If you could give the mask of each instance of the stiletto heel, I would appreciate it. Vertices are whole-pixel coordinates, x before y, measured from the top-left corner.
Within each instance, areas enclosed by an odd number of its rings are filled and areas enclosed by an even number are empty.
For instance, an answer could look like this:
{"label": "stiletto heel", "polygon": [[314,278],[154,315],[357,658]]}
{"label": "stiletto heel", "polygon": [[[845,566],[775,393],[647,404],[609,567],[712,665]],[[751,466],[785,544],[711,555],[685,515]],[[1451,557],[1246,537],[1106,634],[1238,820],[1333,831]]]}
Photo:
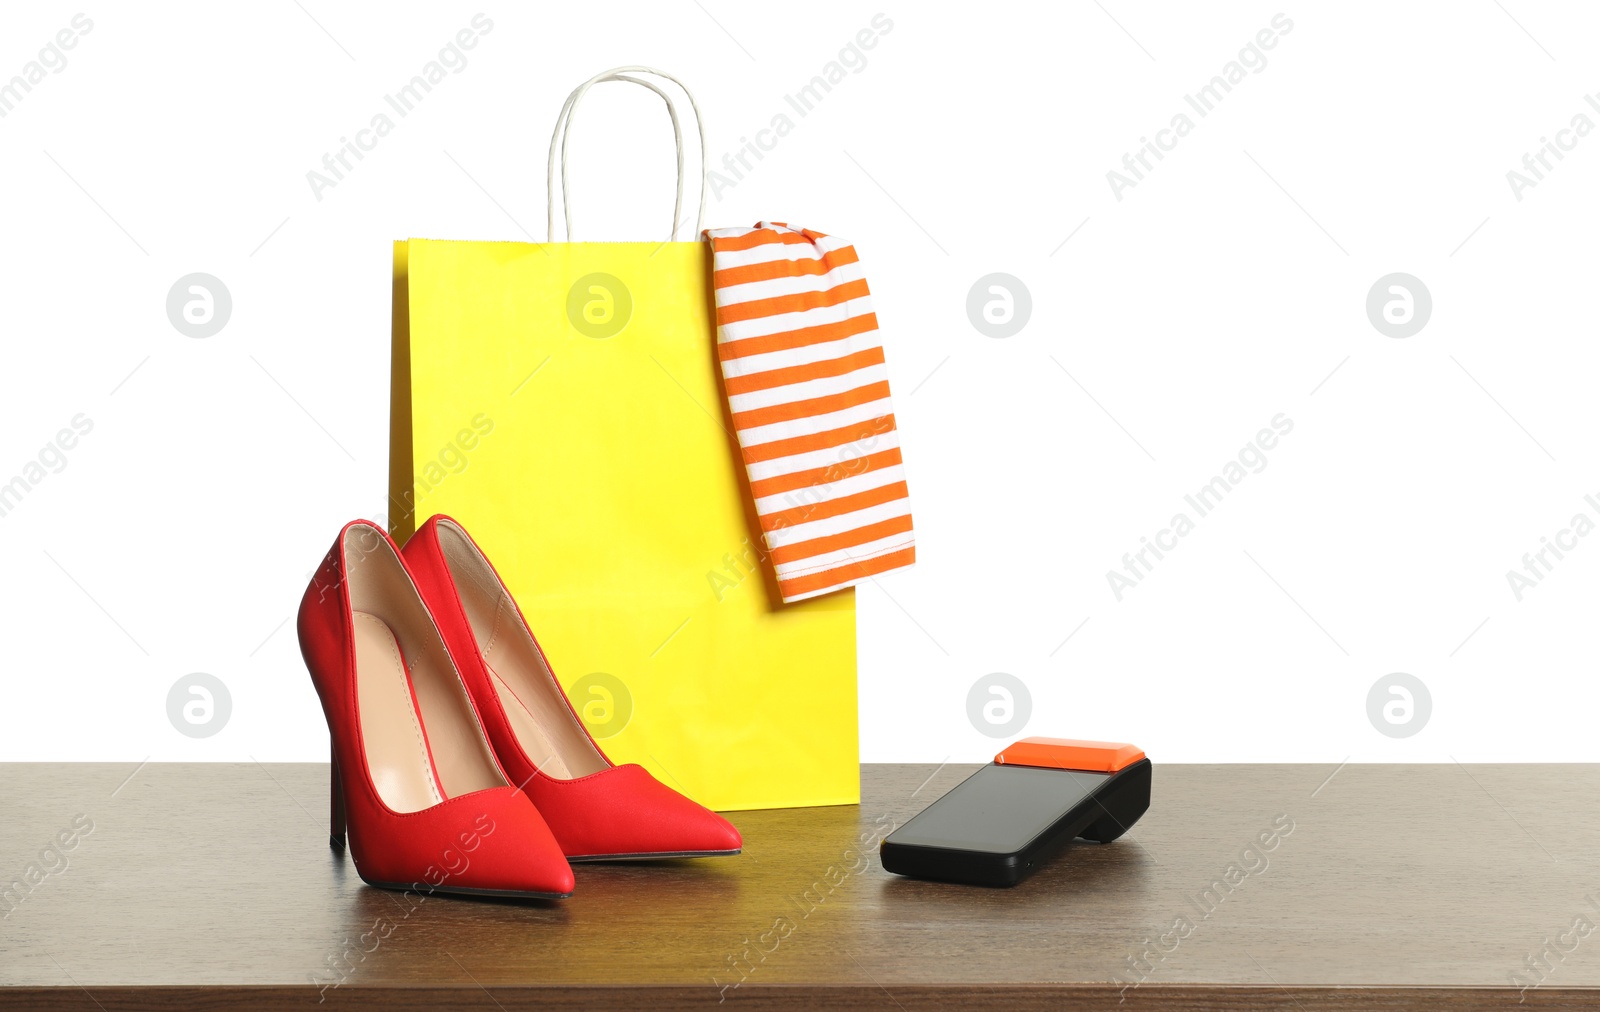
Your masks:
{"label": "stiletto heel", "polygon": [[742,848],[741,834],[728,821],[663,784],[638,764],[616,765],[602,752],[576,714],[509,591],[482,552],[456,521],[437,514],[419,528],[403,549],[405,560],[453,655],[502,766],[512,783],[518,784],[543,815],[569,861],[583,861],[732,855]]}
{"label": "stiletto heel", "polygon": [[302,600],[297,621],[301,649],[323,707],[331,736],[329,845],[336,851],[347,849],[362,880],[372,885],[395,889],[557,899],[572,894],[574,876],[548,826],[526,796],[506,781],[452,656],[394,543],[374,524],[358,520],[346,526],[322,562]]}
{"label": "stiletto heel", "polygon": [[346,844],[346,824],[337,756],[330,743],[331,760],[330,765],[330,846],[335,852],[343,854]]}

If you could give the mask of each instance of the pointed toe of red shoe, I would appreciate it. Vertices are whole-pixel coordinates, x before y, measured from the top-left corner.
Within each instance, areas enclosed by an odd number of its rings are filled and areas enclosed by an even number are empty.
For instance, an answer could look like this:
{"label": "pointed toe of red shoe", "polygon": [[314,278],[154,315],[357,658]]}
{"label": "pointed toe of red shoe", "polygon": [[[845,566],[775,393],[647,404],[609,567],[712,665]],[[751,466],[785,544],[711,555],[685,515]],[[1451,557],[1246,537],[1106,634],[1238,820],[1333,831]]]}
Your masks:
{"label": "pointed toe of red shoe", "polygon": [[546,820],[569,862],[725,855],[737,854],[743,845],[740,833],[729,821],[657,781],[642,766],[627,764],[574,780],[560,780],[537,774],[523,787]]}
{"label": "pointed toe of red shoe", "polygon": [[405,817],[404,843],[397,847],[392,841],[379,853],[369,853],[358,835],[352,833],[351,848],[360,874],[369,884],[428,893],[564,898],[574,891],[574,876],[555,838],[528,798],[514,788],[504,787],[469,793]]}
{"label": "pointed toe of red shoe", "polygon": [[475,814],[474,825],[483,825],[483,831],[459,835],[450,856],[455,868],[440,890],[463,892],[543,898],[564,898],[574,893],[574,873],[546,823],[526,796],[514,789],[497,789],[455,799],[453,804]]}
{"label": "pointed toe of red shoe", "polygon": [[696,849],[713,853],[738,853],[742,848],[742,835],[729,821],[716,813],[706,810],[710,818],[700,831],[700,844]]}

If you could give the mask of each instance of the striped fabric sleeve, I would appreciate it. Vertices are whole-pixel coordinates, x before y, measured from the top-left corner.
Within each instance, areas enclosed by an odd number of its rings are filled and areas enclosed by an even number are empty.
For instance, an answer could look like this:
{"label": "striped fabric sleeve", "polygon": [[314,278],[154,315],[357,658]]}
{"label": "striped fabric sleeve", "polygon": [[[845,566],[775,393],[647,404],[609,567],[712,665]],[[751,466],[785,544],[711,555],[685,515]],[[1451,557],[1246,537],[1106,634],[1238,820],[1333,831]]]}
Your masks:
{"label": "striped fabric sleeve", "polygon": [[762,530],[766,554],[786,603],[817,596],[914,563],[915,553],[909,498],[882,347],[866,281],[853,246],[832,236],[763,221],[754,227],[705,230],[712,250],[719,355],[730,410]]}

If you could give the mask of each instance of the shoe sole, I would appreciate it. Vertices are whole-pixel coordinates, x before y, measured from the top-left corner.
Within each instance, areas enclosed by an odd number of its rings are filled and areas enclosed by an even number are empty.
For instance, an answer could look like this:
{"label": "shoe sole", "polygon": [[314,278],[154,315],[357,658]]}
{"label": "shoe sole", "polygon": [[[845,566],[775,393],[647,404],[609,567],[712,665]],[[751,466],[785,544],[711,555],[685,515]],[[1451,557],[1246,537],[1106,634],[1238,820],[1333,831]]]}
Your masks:
{"label": "shoe sole", "polygon": [[742,853],[742,848],[728,850],[688,851],[660,852],[570,856],[566,857],[569,863],[617,862],[709,857],[734,856]]}
{"label": "shoe sole", "polygon": [[571,897],[575,893],[571,891],[564,893],[466,887],[438,886],[427,888],[424,883],[395,884],[374,881],[363,877],[362,881],[370,886],[392,890],[426,892],[426,895],[443,894],[466,896],[521,899],[557,900]]}

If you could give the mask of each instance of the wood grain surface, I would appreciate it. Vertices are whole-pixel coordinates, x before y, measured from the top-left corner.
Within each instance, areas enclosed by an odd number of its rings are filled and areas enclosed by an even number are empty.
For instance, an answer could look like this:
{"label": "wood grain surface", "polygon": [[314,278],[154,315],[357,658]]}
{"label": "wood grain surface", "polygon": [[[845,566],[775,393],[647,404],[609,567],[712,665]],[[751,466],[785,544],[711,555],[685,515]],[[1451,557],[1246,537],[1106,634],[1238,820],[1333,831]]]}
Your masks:
{"label": "wood grain surface", "polygon": [[788,1008],[979,1009],[1083,1008],[1246,1009],[1567,1008],[1600,1008],[1600,949],[1600,767],[1568,765],[1427,766],[1157,765],[1151,812],[1117,844],[1078,844],[1019,888],[1000,890],[900,880],[878,867],[875,841],[963,778],[973,767],[864,766],[862,806],[736,813],[747,851],[734,859],[577,866],[577,894],[567,901],[519,902],[416,896],[364,887],[349,861],[326,848],[327,770],[323,765],[0,764],[0,1005],[55,1009],[346,1008]]}

